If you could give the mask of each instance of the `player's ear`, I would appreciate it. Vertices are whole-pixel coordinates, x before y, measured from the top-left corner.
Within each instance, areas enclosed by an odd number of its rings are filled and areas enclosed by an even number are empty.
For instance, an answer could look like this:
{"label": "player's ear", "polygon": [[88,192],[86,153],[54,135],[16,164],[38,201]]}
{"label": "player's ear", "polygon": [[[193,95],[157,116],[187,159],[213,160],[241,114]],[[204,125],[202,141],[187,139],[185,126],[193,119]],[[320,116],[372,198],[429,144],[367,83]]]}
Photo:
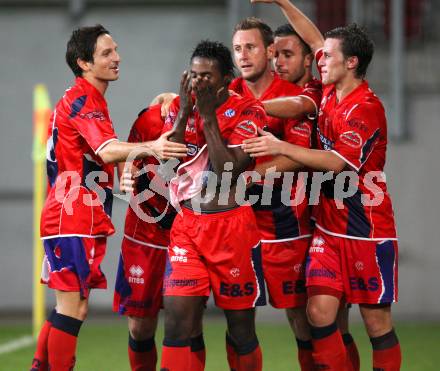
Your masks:
{"label": "player's ear", "polygon": [[267,51],[268,59],[272,60],[274,58],[275,50],[274,43],[271,44],[267,47]]}
{"label": "player's ear", "polygon": [[77,58],[77,61],[76,61],[78,65],[83,71],[84,72],[88,72],[90,69],[91,62],[87,62],[79,58]]}
{"label": "player's ear", "polygon": [[349,70],[354,70],[358,67],[359,63],[358,57],[356,56],[351,56],[346,59],[346,65]]}
{"label": "player's ear", "polygon": [[313,63],[314,58],[313,53],[310,53],[306,55],[304,59],[304,66],[305,68],[309,68]]}

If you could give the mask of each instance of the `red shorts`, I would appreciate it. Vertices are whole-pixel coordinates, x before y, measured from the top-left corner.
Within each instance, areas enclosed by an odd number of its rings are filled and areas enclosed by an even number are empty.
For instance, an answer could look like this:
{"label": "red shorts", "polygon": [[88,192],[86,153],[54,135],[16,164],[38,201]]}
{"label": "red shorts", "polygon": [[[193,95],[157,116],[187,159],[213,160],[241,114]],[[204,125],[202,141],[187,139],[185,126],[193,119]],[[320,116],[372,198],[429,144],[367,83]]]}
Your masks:
{"label": "red shorts", "polygon": [[264,298],[264,284],[262,275],[260,239],[252,209],[248,206],[243,206],[232,210],[214,213],[197,214],[183,207],[182,214],[177,215],[171,231],[171,239],[168,254],[168,260],[164,282],[164,296],[209,296],[211,288],[217,307],[235,310],[251,308],[259,304]]}
{"label": "red shorts", "polygon": [[305,267],[310,241],[310,237],[290,241],[267,243],[262,243],[263,270],[265,282],[268,288],[269,296],[269,300],[272,306],[276,308],[292,308],[305,306],[307,298],[306,294],[305,277]]}
{"label": "red shorts", "polygon": [[121,252],[116,280],[113,305],[113,311],[126,315],[138,317],[156,317],[162,305],[162,295],[163,279],[166,261],[167,248],[154,247],[132,241],[124,237],[121,248]]}
{"label": "red shorts", "polygon": [[396,302],[398,294],[398,248],[397,241],[391,240],[378,241],[350,239],[332,236],[316,229],[310,246],[306,272],[306,279],[309,295],[320,294],[331,294],[336,289],[336,296],[345,296],[347,303],[379,304]]}
{"label": "red shorts", "polygon": [[41,282],[47,284],[50,288],[62,291],[73,292],[80,292],[81,298],[87,298],[91,288],[98,288],[103,289],[107,288],[107,282],[105,276],[101,270],[100,265],[105,255],[106,247],[106,238],[89,238],[72,236],[70,237],[59,237],[43,240],[45,252],[42,269],[41,278]]}

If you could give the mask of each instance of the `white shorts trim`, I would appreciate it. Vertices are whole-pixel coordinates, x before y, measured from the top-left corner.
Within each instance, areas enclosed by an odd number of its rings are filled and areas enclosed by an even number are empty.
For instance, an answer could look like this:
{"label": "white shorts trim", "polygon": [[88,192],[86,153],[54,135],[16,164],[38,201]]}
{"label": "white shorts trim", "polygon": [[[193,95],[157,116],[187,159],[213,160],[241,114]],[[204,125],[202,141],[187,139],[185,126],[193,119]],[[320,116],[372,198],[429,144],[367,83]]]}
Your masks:
{"label": "white shorts trim", "polygon": [[157,245],[153,244],[138,240],[129,236],[126,234],[124,234],[124,238],[125,238],[130,241],[141,245],[146,246],[153,248],[165,250],[168,250],[168,247],[166,246]]}
{"label": "white shorts trim", "polygon": [[275,243],[284,242],[293,241],[301,239],[308,238],[312,236],[311,234],[306,234],[308,235],[303,235],[295,237],[282,239],[274,240],[261,240],[262,243]]}
{"label": "white shorts trim", "polygon": [[377,241],[384,242],[389,240],[393,241],[397,241],[398,239],[397,237],[393,237],[373,238],[367,238],[352,236],[336,233],[328,231],[317,223],[315,225],[318,229],[327,234],[332,236],[339,237],[347,239],[359,240],[368,241]]}

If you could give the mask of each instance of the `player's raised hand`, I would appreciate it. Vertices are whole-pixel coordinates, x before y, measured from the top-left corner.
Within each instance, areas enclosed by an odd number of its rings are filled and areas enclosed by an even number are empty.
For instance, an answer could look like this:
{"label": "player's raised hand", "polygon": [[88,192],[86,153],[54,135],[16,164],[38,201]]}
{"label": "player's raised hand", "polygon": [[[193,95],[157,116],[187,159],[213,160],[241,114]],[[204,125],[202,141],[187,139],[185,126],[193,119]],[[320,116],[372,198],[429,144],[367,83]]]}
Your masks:
{"label": "player's raised hand", "polygon": [[185,114],[190,114],[192,110],[193,104],[193,102],[191,93],[192,89],[191,82],[191,76],[189,72],[185,70],[181,77],[179,93],[180,99],[180,110]]}
{"label": "player's raised hand", "polygon": [[209,85],[201,83],[197,83],[194,87],[194,91],[196,96],[196,104],[199,114],[203,117],[207,117],[207,116],[211,117],[216,115],[215,112],[219,98],[219,94],[223,91],[223,88],[219,89],[219,91],[215,91],[213,87]]}
{"label": "player's raised hand", "polygon": [[173,129],[162,134],[159,138],[152,142],[151,146],[154,154],[160,159],[164,160],[168,160],[172,158],[184,158],[187,154],[187,148],[185,144],[173,142],[169,140],[169,136],[173,134]]}
{"label": "player's raised hand", "polygon": [[242,149],[252,157],[259,157],[271,155],[271,156],[280,154],[280,145],[282,141],[276,138],[274,135],[259,128],[258,127],[258,132],[261,136],[254,138],[248,139],[243,141]]}

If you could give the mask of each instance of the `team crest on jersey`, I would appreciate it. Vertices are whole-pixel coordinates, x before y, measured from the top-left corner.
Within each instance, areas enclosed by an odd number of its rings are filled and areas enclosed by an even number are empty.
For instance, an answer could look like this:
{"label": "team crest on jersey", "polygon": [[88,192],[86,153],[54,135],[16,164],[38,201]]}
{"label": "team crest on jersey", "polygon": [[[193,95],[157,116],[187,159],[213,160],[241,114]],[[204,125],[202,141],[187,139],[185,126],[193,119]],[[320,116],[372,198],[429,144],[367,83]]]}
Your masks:
{"label": "team crest on jersey", "polygon": [[249,120],[246,120],[239,123],[236,128],[236,131],[240,133],[243,137],[250,138],[257,136],[257,126],[253,121]]}
{"label": "team crest on jersey", "polygon": [[230,271],[231,276],[235,278],[239,277],[240,276],[240,272],[239,268],[235,267],[237,268],[232,268]]}
{"label": "team crest on jersey", "polygon": [[339,137],[340,140],[347,145],[353,148],[359,148],[361,147],[363,142],[360,134],[354,131],[349,131],[342,133]]}
{"label": "team crest on jersey", "polygon": [[355,267],[358,271],[362,271],[364,269],[364,265],[362,261],[358,261],[355,263]]}
{"label": "team crest on jersey", "polygon": [[307,122],[304,121],[300,123],[299,124],[292,127],[291,130],[292,133],[303,137],[308,138],[311,136],[311,131],[310,127],[307,123]]}
{"label": "team crest on jersey", "polygon": [[198,146],[194,144],[188,143],[187,146],[187,155],[190,156],[195,156],[197,154],[198,150]]}
{"label": "team crest on jersey", "polygon": [[231,108],[229,109],[227,109],[224,114],[226,117],[231,118],[235,116],[236,114],[235,110]]}

